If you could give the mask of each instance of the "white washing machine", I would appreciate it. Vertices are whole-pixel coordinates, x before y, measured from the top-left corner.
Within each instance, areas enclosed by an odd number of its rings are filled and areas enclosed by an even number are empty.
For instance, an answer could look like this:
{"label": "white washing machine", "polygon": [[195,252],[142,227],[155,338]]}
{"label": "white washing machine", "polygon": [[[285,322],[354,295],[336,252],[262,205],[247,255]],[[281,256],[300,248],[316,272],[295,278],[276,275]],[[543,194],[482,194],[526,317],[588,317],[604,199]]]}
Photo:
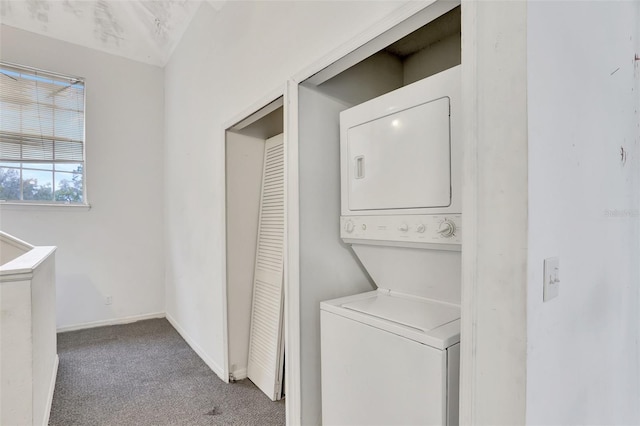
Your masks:
{"label": "white washing machine", "polygon": [[323,424],[330,425],[458,425],[458,403],[461,279],[461,232],[460,189],[461,151],[459,129],[460,91],[460,67],[456,67],[342,112],[340,117],[341,133],[341,237],[352,249],[377,286],[378,290],[321,303],[321,367]]}
{"label": "white washing machine", "polygon": [[437,425],[458,424],[458,402],[460,311],[459,306],[398,294],[383,290],[379,290],[321,303],[322,386],[323,424],[330,425]]}

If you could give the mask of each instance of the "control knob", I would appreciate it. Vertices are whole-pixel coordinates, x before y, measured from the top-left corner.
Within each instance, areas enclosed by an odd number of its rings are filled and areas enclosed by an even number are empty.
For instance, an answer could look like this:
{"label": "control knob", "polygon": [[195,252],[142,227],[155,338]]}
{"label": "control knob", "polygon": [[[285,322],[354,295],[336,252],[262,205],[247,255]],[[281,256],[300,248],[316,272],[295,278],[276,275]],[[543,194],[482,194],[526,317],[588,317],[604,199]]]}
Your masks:
{"label": "control knob", "polygon": [[398,227],[398,231],[399,230],[403,232],[407,232],[409,228],[407,224],[405,223],[404,223]]}
{"label": "control knob", "polygon": [[350,220],[349,220],[345,223],[344,228],[347,233],[352,233],[354,229],[354,223]]}
{"label": "control knob", "polygon": [[447,238],[451,238],[455,235],[456,227],[455,223],[448,219],[444,219],[440,224],[437,232],[443,237]]}
{"label": "control knob", "polygon": [[416,229],[417,232],[419,233],[423,233],[425,232],[426,228],[424,224],[419,224]]}

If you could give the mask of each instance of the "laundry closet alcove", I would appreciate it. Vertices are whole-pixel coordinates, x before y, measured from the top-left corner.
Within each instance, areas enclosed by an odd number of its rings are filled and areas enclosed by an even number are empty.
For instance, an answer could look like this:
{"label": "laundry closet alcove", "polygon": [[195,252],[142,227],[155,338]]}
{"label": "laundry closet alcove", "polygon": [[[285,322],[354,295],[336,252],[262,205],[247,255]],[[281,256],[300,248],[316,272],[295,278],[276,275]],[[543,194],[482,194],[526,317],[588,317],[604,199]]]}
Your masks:
{"label": "laundry closet alcove", "polygon": [[340,240],[340,112],[354,106],[431,76],[461,64],[461,5],[457,2],[442,1],[433,3],[312,74],[296,80],[301,82],[297,88],[298,133],[299,231],[299,244],[300,344],[302,353],[300,360],[301,411],[303,424],[322,424],[320,326],[320,302],[327,300],[357,294],[376,289],[370,276],[347,246]]}

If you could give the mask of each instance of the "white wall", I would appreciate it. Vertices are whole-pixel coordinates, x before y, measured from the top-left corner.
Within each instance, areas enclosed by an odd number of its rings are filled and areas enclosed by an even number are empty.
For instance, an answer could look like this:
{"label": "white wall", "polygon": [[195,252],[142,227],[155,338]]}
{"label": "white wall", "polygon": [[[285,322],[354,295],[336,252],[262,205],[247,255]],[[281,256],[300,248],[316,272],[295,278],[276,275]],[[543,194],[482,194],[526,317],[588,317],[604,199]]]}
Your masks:
{"label": "white wall", "polygon": [[348,105],[301,85],[299,92],[299,106],[300,110],[299,125],[300,245],[301,379],[303,424],[321,424],[321,412],[320,302],[373,290],[376,288],[360,264],[352,250],[340,240],[340,167],[339,112],[346,109]]}
{"label": "white wall", "polygon": [[527,227],[527,179],[526,2],[465,2],[462,7],[462,86],[464,139],[463,188],[463,282],[462,295],[460,424],[516,425],[525,423],[527,371],[526,367]]}
{"label": "white wall", "polygon": [[403,81],[403,85],[407,85],[429,76],[460,64],[461,62],[461,34],[453,34],[417,52],[406,58],[403,62],[404,72]]}
{"label": "white wall", "polygon": [[[403,72],[402,61],[396,56],[385,51],[381,51],[358,63],[318,86],[318,90],[325,95],[338,99],[344,103],[342,109],[359,104],[393,90],[400,88],[403,84]],[[300,110],[306,111],[301,105]],[[332,124],[338,125],[338,122]]]}
{"label": "white wall", "polygon": [[207,2],[203,3],[165,69],[166,163],[165,237],[169,242],[165,255],[167,315],[213,369],[220,375],[223,371],[224,355],[223,351],[222,276],[224,265],[222,261],[224,200],[222,196],[224,181],[223,131],[225,123],[279,87],[290,77],[394,10],[405,2],[333,2],[249,1],[245,2],[227,2],[218,13]]}
{"label": "white wall", "polygon": [[[86,78],[86,182],[91,209],[22,207],[16,209],[9,206],[0,206],[0,228],[36,245],[57,245],[57,327],[71,327],[98,321],[115,321],[134,316],[162,313],[164,309],[163,225],[163,70],[2,25],[0,50],[2,60]],[[113,305],[105,305],[106,295],[113,296]]]}
{"label": "white wall", "polygon": [[[640,70],[634,58],[639,52],[639,3],[633,2],[530,2],[528,7],[529,181],[529,254],[527,319],[528,323],[527,422],[531,424],[640,424],[640,327],[639,304],[640,140],[638,110]],[[557,298],[543,304],[543,258],[560,257],[560,290]]]}

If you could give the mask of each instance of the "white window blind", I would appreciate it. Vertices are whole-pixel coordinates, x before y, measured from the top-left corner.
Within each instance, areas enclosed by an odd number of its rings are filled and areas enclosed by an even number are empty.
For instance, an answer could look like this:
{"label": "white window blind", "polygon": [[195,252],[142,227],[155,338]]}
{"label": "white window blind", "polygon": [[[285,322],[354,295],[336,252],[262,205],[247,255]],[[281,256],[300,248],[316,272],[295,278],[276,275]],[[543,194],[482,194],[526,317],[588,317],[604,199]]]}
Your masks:
{"label": "white window blind", "polygon": [[[76,77],[70,77],[0,62],[0,169],[1,199],[28,201],[84,202],[84,108],[85,102],[84,81]],[[17,188],[9,188],[9,182],[18,182]]]}

